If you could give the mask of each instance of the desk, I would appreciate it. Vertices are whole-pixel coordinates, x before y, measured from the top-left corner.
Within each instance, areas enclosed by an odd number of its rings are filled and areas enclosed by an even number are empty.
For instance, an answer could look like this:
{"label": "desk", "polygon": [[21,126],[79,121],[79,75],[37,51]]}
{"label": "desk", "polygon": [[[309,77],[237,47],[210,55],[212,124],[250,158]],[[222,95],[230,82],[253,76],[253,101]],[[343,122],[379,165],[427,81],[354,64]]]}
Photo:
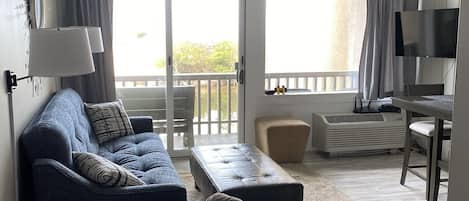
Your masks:
{"label": "desk", "polygon": [[402,109],[405,115],[404,117],[408,127],[410,120],[410,112],[414,112],[430,116],[435,117],[435,131],[433,138],[433,150],[431,164],[431,172],[429,177],[430,181],[430,187],[428,196],[430,201],[437,201],[438,197],[439,184],[441,168],[448,169],[448,163],[441,160],[442,145],[443,137],[443,120],[452,120],[453,102],[453,96],[445,95],[440,95],[438,96],[418,96],[396,97],[392,97],[392,104]]}

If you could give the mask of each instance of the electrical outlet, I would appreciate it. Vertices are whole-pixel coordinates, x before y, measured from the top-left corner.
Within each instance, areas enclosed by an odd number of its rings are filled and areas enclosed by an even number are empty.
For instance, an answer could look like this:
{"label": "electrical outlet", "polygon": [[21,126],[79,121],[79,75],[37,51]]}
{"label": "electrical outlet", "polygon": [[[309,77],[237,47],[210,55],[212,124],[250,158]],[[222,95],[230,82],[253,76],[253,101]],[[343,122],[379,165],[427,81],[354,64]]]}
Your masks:
{"label": "electrical outlet", "polygon": [[32,79],[33,93],[33,97],[38,97],[40,94],[42,90],[42,79],[40,78],[34,78]]}

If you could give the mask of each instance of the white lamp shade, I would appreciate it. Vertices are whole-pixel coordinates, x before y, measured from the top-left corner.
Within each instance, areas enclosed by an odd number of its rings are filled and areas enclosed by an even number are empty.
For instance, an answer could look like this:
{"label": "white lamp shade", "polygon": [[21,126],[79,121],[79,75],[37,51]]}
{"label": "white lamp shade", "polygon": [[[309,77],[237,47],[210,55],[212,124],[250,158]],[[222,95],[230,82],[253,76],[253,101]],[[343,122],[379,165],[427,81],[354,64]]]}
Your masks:
{"label": "white lamp shade", "polygon": [[88,32],[89,39],[92,52],[95,53],[100,53],[104,52],[104,48],[101,29],[100,27],[86,27]]}
{"label": "white lamp shade", "polygon": [[102,36],[102,32],[100,27],[86,26],[69,26],[71,27],[60,28],[63,29],[71,29],[82,28],[86,28],[88,32],[88,35],[92,52],[93,53],[100,53],[104,52],[104,48]]}
{"label": "white lamp shade", "polygon": [[54,77],[61,77],[81,75],[91,73],[95,71],[90,43],[88,33],[86,28],[74,28],[72,29],[34,29],[30,31],[30,48],[29,71],[29,75],[33,76]]}

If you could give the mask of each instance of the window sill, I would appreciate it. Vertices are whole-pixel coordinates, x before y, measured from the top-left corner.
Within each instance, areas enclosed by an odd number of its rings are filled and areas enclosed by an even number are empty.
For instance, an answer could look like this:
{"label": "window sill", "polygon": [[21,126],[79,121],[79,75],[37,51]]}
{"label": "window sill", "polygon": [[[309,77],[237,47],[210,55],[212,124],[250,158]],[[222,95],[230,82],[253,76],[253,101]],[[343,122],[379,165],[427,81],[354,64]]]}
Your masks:
{"label": "window sill", "polygon": [[355,95],[359,92],[356,90],[351,90],[349,91],[336,91],[318,92],[307,92],[293,93],[289,93],[278,95],[268,95],[264,94],[265,97],[276,97],[293,96],[317,96],[324,95],[349,94],[353,94]]}
{"label": "window sill", "polygon": [[287,105],[305,104],[307,105],[312,104],[335,103],[339,103],[350,104],[353,106],[354,99],[357,94],[357,91],[337,91],[333,92],[320,92],[300,94],[280,95],[263,95],[261,98],[260,104]]}

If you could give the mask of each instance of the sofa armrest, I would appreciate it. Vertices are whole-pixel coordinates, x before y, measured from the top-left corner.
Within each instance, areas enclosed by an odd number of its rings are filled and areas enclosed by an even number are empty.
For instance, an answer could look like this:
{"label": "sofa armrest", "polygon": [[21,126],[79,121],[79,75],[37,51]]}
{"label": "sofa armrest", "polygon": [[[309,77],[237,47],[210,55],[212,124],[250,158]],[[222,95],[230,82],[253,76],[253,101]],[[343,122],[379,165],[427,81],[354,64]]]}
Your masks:
{"label": "sofa armrest", "polygon": [[134,117],[129,117],[132,126],[135,133],[153,132],[153,120],[151,116],[132,116]]}
{"label": "sofa armrest", "polygon": [[143,201],[186,201],[186,189],[181,185],[176,184],[154,185],[156,184],[148,185],[110,188],[100,186],[86,179],[60,163],[52,159],[37,159],[33,166],[33,172],[35,195],[37,201],[51,201],[55,200],[68,201],[81,201],[85,200],[90,201],[132,201],[136,200]]}

